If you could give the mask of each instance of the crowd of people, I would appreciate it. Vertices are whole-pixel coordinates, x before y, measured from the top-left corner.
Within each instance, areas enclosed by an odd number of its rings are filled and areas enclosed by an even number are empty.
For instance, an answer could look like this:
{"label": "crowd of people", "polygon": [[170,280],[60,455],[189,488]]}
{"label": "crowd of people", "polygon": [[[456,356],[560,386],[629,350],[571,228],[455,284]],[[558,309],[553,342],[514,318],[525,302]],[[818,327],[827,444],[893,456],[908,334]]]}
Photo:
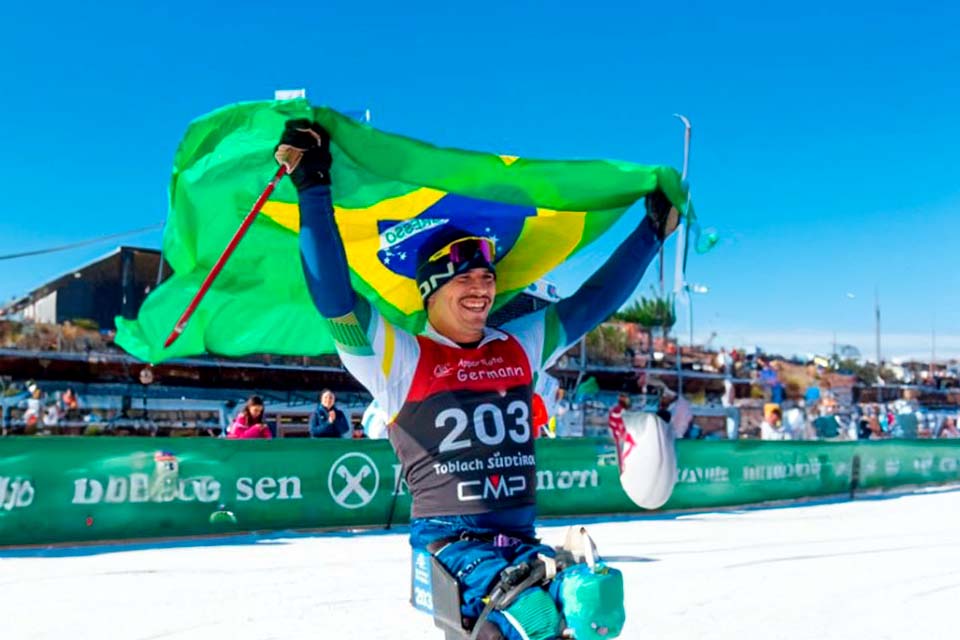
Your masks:
{"label": "crowd of people", "polygon": [[765,440],[805,440],[816,439],[839,440],[879,440],[895,438],[926,438],[943,439],[960,438],[956,411],[923,411],[907,403],[898,401],[894,403],[874,403],[854,404],[845,411],[834,405],[810,409],[799,404],[783,410],[780,406],[770,404],[765,407],[763,419],[760,424],[760,437]]}
{"label": "crowd of people", "polygon": [[[737,404],[729,384],[722,399],[722,410],[726,417],[726,428],[705,428],[695,405],[666,389],[657,390],[658,407],[645,406],[645,410],[656,410],[679,439],[728,439],[757,438],[767,440],[874,440],[894,438],[960,438],[957,411],[932,412],[908,402],[841,404],[828,392],[798,400],[782,400],[770,392],[777,387],[772,384],[761,409],[753,415]],[[630,394],[577,397],[563,389],[554,378],[539,385],[532,402],[532,427],[535,438],[567,438],[598,434],[584,414],[587,407],[592,415],[602,410],[609,433],[616,442],[621,442],[621,412],[635,408]],[[386,439],[389,416],[375,401],[370,401],[361,415],[355,404],[346,407],[338,406],[336,392],[325,388],[318,395],[316,405],[299,431],[311,438]],[[26,399],[20,402],[22,409],[12,433],[58,433],[89,422],[97,422],[96,411],[82,400],[72,387],[56,392],[45,392],[34,382],[26,384]],[[229,439],[269,439],[284,436],[278,429],[283,410],[270,411],[262,395],[251,395],[227,420],[227,427],[222,434]],[[218,431],[206,429],[211,436]]]}
{"label": "crowd of people", "polygon": [[[336,405],[336,395],[331,389],[325,389],[320,392],[317,405],[309,416],[308,433],[310,438],[351,438],[358,439],[368,437],[367,433],[377,431],[372,418],[366,419],[358,424],[352,426],[344,411]],[[258,395],[251,395],[241,410],[236,416],[227,430],[227,439],[271,439],[276,435],[268,422],[262,397]],[[385,423],[383,435],[378,437],[385,437]]]}

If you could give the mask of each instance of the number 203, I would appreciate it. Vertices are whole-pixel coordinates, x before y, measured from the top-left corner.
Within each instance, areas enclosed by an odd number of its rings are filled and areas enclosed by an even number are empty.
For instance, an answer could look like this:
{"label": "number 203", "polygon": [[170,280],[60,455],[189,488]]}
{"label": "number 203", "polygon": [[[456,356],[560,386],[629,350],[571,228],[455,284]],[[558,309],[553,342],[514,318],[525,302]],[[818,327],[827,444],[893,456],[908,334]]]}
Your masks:
{"label": "number 203", "polygon": [[[505,414],[512,418],[513,425],[507,430],[503,411],[497,406],[491,403],[482,403],[474,409],[472,417],[473,426],[477,439],[488,446],[495,446],[503,443],[506,437],[519,444],[527,442],[531,436],[531,429],[529,419],[529,409],[526,403],[520,400],[514,400],[507,406]],[[443,438],[439,448],[440,453],[449,452],[471,447],[473,442],[469,436],[462,437],[469,426],[470,416],[461,408],[449,408],[442,411],[437,415],[435,425],[438,429],[452,426],[452,431]]]}

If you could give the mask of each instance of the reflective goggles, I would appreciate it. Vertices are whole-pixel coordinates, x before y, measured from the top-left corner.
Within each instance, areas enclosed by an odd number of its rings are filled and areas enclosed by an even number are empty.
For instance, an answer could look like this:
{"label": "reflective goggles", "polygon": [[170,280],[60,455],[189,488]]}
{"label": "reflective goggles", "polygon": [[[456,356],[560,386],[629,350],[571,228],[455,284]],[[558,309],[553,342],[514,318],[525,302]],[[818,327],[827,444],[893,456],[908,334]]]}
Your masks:
{"label": "reflective goggles", "polygon": [[433,254],[428,261],[433,262],[448,256],[455,267],[471,261],[480,255],[492,266],[495,256],[495,244],[492,239],[475,236],[461,238],[445,246]]}

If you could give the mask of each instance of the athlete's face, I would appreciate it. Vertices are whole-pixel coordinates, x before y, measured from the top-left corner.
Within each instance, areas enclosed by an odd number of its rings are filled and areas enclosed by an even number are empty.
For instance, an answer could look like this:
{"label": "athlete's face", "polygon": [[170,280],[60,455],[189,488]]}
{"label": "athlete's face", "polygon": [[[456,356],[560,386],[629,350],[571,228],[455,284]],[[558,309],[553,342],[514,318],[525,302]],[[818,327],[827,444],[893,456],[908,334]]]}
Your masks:
{"label": "athlete's face", "polygon": [[456,275],[437,290],[428,300],[428,317],[432,325],[438,332],[456,342],[471,342],[480,340],[496,294],[496,279],[494,274],[483,268],[475,268],[461,274]]}

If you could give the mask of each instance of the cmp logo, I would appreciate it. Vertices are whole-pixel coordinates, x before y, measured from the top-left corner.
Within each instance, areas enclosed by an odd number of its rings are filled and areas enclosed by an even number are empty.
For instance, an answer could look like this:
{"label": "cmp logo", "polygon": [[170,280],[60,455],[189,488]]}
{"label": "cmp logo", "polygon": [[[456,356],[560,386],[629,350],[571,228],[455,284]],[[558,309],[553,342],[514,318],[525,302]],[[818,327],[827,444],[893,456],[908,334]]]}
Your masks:
{"label": "cmp logo", "polygon": [[519,493],[525,491],[527,486],[525,477],[520,475],[514,476],[491,475],[481,480],[464,481],[457,484],[458,500],[462,502],[493,499],[510,498]]}
{"label": "cmp logo", "polygon": [[373,499],[379,487],[379,473],[371,458],[361,453],[353,452],[343,455],[334,462],[328,476],[328,487],[332,498],[340,506],[347,509],[357,509],[369,504]]}

